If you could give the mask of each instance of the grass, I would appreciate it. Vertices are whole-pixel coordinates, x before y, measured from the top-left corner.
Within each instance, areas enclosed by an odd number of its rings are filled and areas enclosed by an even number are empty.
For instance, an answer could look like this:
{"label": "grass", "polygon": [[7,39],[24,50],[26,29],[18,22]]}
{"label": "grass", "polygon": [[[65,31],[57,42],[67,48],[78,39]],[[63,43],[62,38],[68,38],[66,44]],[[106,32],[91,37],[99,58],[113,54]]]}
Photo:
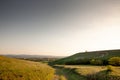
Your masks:
{"label": "grass", "polygon": [[[54,69],[45,63],[29,61],[25,60],[21,60],[17,59],[9,58],[2,56],[0,56],[0,80],[120,80],[120,67],[110,66],[101,66],[83,65],[51,65],[56,69]],[[74,61],[82,59],[99,59],[101,60],[108,59],[115,56],[120,56],[120,50],[111,50],[107,51],[100,51],[90,52],[78,53],[74,55],[61,59],[57,60],[51,63],[56,64],[64,64],[65,62]],[[56,77],[54,74],[56,71]]]}
{"label": "grass", "polygon": [[[69,68],[64,68],[60,66],[55,66],[54,68],[56,68],[56,73],[58,76],[63,76],[65,78],[65,80],[85,80],[86,78],[82,76],[79,75],[79,74],[74,71],[73,69],[69,69]],[[63,80],[64,80],[64,79]]]}
{"label": "grass", "polygon": [[[55,68],[59,71],[56,71],[60,74],[58,75],[65,75],[63,76],[67,78],[67,80],[120,80],[120,67],[106,66],[104,65],[106,65],[108,64],[108,60],[112,57],[119,57],[120,55],[120,50],[106,50],[104,51],[98,51],[88,52],[78,53],[71,56],[69,56],[65,58],[59,59],[55,61],[48,63],[51,65],[56,65],[54,66],[58,68]],[[90,60],[92,60],[93,59],[103,61],[105,62],[101,62],[105,64],[100,64],[104,66],[99,66],[87,65],[90,64]],[[86,65],[79,65],[81,64],[88,64]],[[78,65],[75,64],[80,64]],[[72,65],[73,64],[75,65]]]}
{"label": "grass", "polygon": [[[70,73],[68,73],[66,74],[70,77],[66,79],[69,80],[120,80],[120,67],[111,66],[98,66],[84,65],[55,65],[58,67],[62,68],[61,71],[62,69],[65,73],[65,70],[72,70],[70,71],[72,72],[70,76]],[[109,68],[108,67],[111,67],[111,71],[110,71],[106,70]],[[73,77],[75,78],[71,79],[71,76]],[[76,76],[77,74],[77,78]]]}
{"label": "grass", "polygon": [[41,63],[39,62],[35,62],[23,60],[13,59],[14,58],[9,58],[2,56],[0,56],[0,80],[52,80],[54,76],[54,69],[49,66],[46,64]]}

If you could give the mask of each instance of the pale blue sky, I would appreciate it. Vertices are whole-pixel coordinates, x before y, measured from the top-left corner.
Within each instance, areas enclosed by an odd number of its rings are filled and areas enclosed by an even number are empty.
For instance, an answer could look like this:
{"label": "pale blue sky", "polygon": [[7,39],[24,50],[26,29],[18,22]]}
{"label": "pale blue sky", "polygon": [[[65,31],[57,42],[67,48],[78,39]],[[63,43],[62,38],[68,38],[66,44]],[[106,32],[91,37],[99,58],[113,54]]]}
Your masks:
{"label": "pale blue sky", "polygon": [[0,54],[30,54],[51,55],[55,55],[66,56],[71,55],[78,52],[82,52],[86,50],[89,51],[99,50],[114,49],[120,49],[120,0],[0,0],[0,11],[1,9],[0,18],[0,50]]}

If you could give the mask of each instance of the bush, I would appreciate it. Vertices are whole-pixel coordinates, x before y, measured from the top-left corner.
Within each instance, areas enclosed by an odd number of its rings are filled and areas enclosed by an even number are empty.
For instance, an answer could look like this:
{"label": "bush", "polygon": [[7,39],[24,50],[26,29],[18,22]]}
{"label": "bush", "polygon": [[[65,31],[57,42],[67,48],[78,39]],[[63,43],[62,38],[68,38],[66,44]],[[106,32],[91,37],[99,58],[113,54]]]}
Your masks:
{"label": "bush", "polygon": [[107,67],[107,72],[109,72],[113,71],[113,66],[109,65]]}
{"label": "bush", "polygon": [[68,80],[63,76],[61,75],[59,80]]}
{"label": "bush", "polygon": [[108,61],[110,65],[119,66],[120,66],[120,57],[113,57],[108,60]]}
{"label": "bush", "polygon": [[95,65],[103,65],[103,61],[98,59],[92,59],[90,62],[90,64]]}
{"label": "bush", "polygon": [[87,65],[85,64],[90,64],[89,59],[80,59],[78,60],[74,60],[68,61],[64,64],[69,65],[75,65],[83,64]]}
{"label": "bush", "polygon": [[103,65],[108,65],[108,60],[101,60],[103,61]]}

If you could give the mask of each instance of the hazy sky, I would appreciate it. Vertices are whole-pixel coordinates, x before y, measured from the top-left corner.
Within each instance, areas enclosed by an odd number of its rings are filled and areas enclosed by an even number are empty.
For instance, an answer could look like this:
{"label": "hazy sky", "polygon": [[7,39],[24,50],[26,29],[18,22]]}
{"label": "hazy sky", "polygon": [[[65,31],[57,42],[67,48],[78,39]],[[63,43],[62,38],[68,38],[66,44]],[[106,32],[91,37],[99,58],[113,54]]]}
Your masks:
{"label": "hazy sky", "polygon": [[115,49],[120,49],[120,0],[0,0],[0,54],[27,54],[58,55],[67,56],[75,53],[85,51],[85,50],[90,51],[98,50]]}

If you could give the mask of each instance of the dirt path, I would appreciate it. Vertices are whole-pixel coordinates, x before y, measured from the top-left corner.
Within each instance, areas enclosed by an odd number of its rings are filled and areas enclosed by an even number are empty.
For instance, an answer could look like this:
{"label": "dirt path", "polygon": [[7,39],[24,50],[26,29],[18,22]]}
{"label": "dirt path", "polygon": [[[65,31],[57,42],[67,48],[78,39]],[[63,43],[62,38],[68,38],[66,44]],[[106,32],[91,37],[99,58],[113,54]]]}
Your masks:
{"label": "dirt path", "polygon": [[[54,80],[68,80],[65,73],[61,70],[57,68],[55,68],[56,73],[55,74]],[[65,78],[63,79],[61,79],[61,78],[62,75],[62,78]]]}

